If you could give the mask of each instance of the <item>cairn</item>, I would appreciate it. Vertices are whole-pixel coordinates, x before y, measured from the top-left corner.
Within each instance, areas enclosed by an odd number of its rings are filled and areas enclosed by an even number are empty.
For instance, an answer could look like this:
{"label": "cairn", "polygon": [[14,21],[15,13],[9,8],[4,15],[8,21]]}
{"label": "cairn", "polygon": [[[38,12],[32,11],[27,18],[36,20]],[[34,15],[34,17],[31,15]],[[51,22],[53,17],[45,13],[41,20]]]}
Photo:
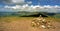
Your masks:
{"label": "cairn", "polygon": [[38,27],[46,29],[46,28],[50,29],[48,28],[53,28],[52,23],[51,25],[51,21],[48,21],[40,15],[38,18],[34,18],[32,22],[32,27],[35,27],[40,28]]}

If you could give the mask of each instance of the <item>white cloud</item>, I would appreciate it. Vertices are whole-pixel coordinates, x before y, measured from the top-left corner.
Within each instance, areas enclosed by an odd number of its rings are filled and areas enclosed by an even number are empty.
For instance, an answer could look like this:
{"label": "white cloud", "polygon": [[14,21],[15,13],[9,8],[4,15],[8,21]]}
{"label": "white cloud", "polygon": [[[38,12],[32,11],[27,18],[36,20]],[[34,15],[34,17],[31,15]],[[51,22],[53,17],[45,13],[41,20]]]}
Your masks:
{"label": "white cloud", "polygon": [[31,4],[32,2],[33,1],[28,1],[27,4]]}
{"label": "white cloud", "polygon": [[25,2],[25,0],[4,0],[3,2],[6,4],[24,4]]}
{"label": "white cloud", "polygon": [[24,0],[12,0],[13,3],[24,3]]}
{"label": "white cloud", "polygon": [[[52,13],[56,12],[55,13],[59,11],[60,11],[60,9],[57,8],[60,8],[60,5],[59,7],[53,6],[44,6],[46,7],[42,6],[38,6],[40,5],[35,6],[31,5],[32,6],[28,6],[28,4],[25,5],[21,5],[23,6],[18,5],[14,6],[9,6],[7,5],[3,8],[5,8],[9,9],[7,8],[12,9],[16,9],[14,10],[18,9],[22,11],[26,11],[24,10],[35,12],[33,11],[37,11],[48,12],[54,12]],[[50,7],[51,7],[51,8],[50,9]],[[55,9],[55,7],[56,7],[56,8]]]}
{"label": "white cloud", "polygon": [[4,5],[4,8],[11,9],[21,9],[21,6],[19,5],[14,6],[10,6],[6,5],[5,7]]}

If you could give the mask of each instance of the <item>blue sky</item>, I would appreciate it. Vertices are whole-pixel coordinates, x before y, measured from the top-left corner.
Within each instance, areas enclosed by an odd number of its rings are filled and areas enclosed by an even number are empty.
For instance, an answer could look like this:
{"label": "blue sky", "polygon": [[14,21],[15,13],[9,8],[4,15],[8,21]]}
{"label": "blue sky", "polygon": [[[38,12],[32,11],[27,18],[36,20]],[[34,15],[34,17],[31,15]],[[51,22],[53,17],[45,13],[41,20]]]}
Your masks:
{"label": "blue sky", "polygon": [[33,3],[31,4],[37,5],[39,1],[40,5],[60,5],[60,0],[25,0],[28,1],[32,1]]}
{"label": "blue sky", "polygon": [[[59,5],[60,6],[60,0],[24,0],[24,2],[30,2],[31,1],[32,3],[31,3],[32,5],[38,5],[38,2],[39,2],[39,5],[52,5],[53,7],[54,5]],[[17,4],[23,4],[22,0],[15,0],[12,2],[12,0],[0,0],[0,6],[4,6],[4,5],[15,5],[15,3]],[[11,2],[14,4],[11,4]],[[14,1],[16,1],[16,2],[14,2]],[[9,3],[7,4],[7,3]],[[14,2],[14,3],[13,2]],[[17,3],[18,2],[18,3]],[[22,3],[21,3],[22,2]]]}
{"label": "blue sky", "polygon": [[[12,11],[15,11],[15,10],[6,9],[4,7],[10,5],[10,6],[23,5],[28,3],[29,5],[41,5],[41,6],[44,6],[44,5],[51,5],[51,6],[59,5],[60,6],[60,0],[0,0],[0,13],[2,10],[4,13],[5,11],[9,11],[10,12],[11,11],[12,12]],[[51,12],[60,12],[60,10],[53,10],[53,11],[51,10]],[[17,10],[16,10],[17,11]],[[45,11],[45,10],[44,11]],[[49,11],[49,10],[48,10]]]}

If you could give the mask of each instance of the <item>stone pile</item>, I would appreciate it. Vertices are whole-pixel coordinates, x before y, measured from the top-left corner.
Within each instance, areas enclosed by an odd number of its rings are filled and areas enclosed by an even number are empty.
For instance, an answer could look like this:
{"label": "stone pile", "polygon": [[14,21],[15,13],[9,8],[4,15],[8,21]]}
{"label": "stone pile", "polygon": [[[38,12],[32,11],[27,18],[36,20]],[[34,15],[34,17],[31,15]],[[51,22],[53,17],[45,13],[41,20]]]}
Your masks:
{"label": "stone pile", "polygon": [[55,28],[51,23],[51,21],[49,21],[44,18],[40,16],[41,17],[35,18],[32,20],[32,27],[42,28],[46,29],[47,27],[47,29],[51,28]]}

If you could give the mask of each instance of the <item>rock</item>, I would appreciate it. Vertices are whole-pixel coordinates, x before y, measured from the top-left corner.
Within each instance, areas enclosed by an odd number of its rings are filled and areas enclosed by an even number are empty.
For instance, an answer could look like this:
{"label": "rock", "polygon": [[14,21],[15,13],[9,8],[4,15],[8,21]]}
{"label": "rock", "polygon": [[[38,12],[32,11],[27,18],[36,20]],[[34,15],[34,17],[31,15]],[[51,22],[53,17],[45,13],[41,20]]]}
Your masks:
{"label": "rock", "polygon": [[45,25],[41,25],[41,27],[45,29],[47,27]]}
{"label": "rock", "polygon": [[34,27],[41,27],[45,29],[46,28],[52,28],[52,23],[49,19],[49,21],[44,18],[40,16],[41,17],[35,18],[33,19],[32,23]]}

